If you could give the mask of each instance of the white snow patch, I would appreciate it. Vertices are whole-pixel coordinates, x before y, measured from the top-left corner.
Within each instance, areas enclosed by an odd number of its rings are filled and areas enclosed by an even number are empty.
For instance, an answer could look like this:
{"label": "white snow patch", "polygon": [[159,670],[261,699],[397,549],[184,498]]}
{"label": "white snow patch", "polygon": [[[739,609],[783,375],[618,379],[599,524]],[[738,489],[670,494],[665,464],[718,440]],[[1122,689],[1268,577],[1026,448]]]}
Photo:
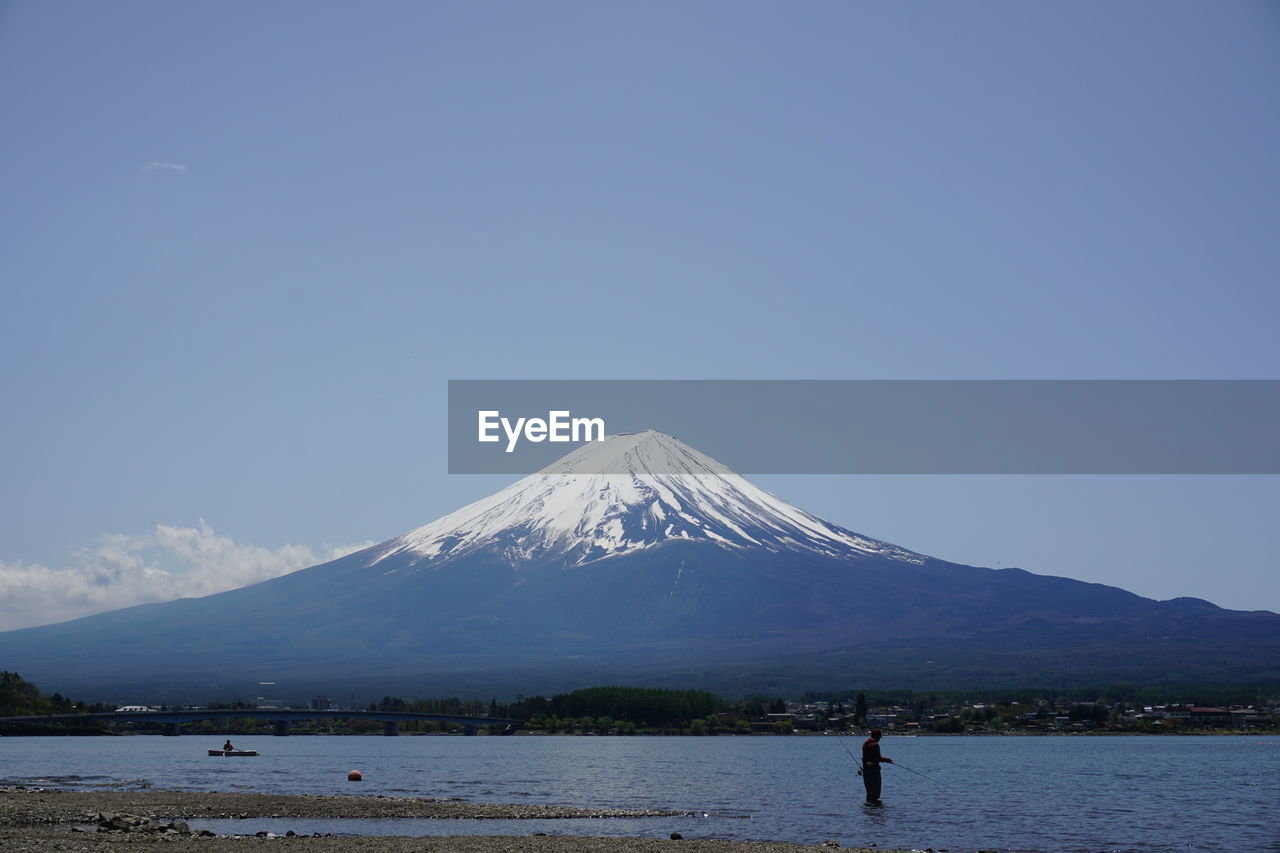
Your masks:
{"label": "white snow patch", "polygon": [[612,555],[639,550],[674,539],[703,539],[728,547],[762,547],[774,552],[792,550],[839,554],[875,554],[908,562],[922,562],[924,558],[889,544],[867,538],[831,524],[764,491],[711,458],[664,434],[649,431],[617,436],[583,446],[552,465],[484,498],[387,543],[373,562],[404,552],[444,562],[481,548],[496,548],[514,563],[533,555],[566,558],[568,566],[598,558],[600,550]]}

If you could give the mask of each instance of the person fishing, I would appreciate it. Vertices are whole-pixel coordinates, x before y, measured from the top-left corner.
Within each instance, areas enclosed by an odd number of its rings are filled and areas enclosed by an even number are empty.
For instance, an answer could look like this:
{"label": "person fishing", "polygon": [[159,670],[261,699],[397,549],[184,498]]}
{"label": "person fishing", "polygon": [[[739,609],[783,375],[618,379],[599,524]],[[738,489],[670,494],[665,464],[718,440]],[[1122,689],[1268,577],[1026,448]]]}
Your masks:
{"label": "person fishing", "polygon": [[868,805],[880,803],[881,783],[881,763],[893,763],[891,759],[881,755],[879,742],[883,734],[880,729],[872,729],[869,736],[862,746],[862,772]]}

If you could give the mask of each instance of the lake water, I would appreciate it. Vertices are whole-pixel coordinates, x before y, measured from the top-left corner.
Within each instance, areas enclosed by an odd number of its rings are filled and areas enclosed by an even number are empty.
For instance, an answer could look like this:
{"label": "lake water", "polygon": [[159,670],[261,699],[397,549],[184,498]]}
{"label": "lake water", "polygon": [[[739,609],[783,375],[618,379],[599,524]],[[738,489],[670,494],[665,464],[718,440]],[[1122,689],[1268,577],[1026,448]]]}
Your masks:
{"label": "lake water", "polygon": [[[583,737],[561,736],[471,737],[235,737],[237,747],[260,750],[260,757],[231,759],[206,756],[221,741],[205,737],[0,738],[0,784],[111,790],[149,787],[181,790],[415,796],[472,801],[692,810],[707,817],[538,821],[306,821],[298,819],[191,822],[221,832],[285,831],[366,834],[570,834],[663,837],[676,830],[687,838],[726,838],[887,847],[960,851],[992,848],[1015,853],[1073,853],[1077,851],[1280,851],[1280,737],[1263,735],[1230,737],[885,737],[882,752],[930,779],[890,765],[884,768],[884,807],[867,809],[855,764],[836,737]],[[857,754],[861,738],[845,737],[842,742]],[[351,769],[361,770],[364,782],[346,782]]]}

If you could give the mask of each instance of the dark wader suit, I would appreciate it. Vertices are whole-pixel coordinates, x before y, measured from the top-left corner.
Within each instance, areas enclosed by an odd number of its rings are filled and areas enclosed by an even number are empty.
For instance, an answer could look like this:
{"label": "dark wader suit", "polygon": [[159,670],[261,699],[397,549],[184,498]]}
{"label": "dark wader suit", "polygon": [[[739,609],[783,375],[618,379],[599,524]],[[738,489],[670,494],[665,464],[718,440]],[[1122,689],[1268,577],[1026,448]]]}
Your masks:
{"label": "dark wader suit", "polygon": [[864,784],[868,803],[879,802],[881,793],[881,762],[887,760],[881,757],[878,742],[872,738],[867,738],[862,747],[862,767]]}

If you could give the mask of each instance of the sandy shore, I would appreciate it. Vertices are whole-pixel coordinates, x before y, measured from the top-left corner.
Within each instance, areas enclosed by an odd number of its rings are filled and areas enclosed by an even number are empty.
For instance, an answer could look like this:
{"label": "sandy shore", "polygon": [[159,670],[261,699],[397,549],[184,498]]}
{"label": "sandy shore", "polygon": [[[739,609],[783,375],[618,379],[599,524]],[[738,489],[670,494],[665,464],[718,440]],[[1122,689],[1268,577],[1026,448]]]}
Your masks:
{"label": "sandy shore", "polygon": [[[120,851],[139,844],[176,852],[229,853],[270,850],[324,853],[359,851],[386,853],[652,853],[795,853],[832,848],[775,842],[743,842],[669,839],[673,826],[662,818],[679,817],[686,813],[641,810],[581,809],[553,806],[486,804],[390,797],[285,795],[156,791],[120,792],[77,792],[0,788],[0,851],[22,853]],[[98,816],[129,815],[166,823],[194,818],[234,818],[238,817],[495,819],[564,818],[653,818],[653,837],[639,838],[539,835],[492,836],[260,837],[227,835],[203,837],[177,832],[113,831],[72,832],[71,826],[94,824]]]}

